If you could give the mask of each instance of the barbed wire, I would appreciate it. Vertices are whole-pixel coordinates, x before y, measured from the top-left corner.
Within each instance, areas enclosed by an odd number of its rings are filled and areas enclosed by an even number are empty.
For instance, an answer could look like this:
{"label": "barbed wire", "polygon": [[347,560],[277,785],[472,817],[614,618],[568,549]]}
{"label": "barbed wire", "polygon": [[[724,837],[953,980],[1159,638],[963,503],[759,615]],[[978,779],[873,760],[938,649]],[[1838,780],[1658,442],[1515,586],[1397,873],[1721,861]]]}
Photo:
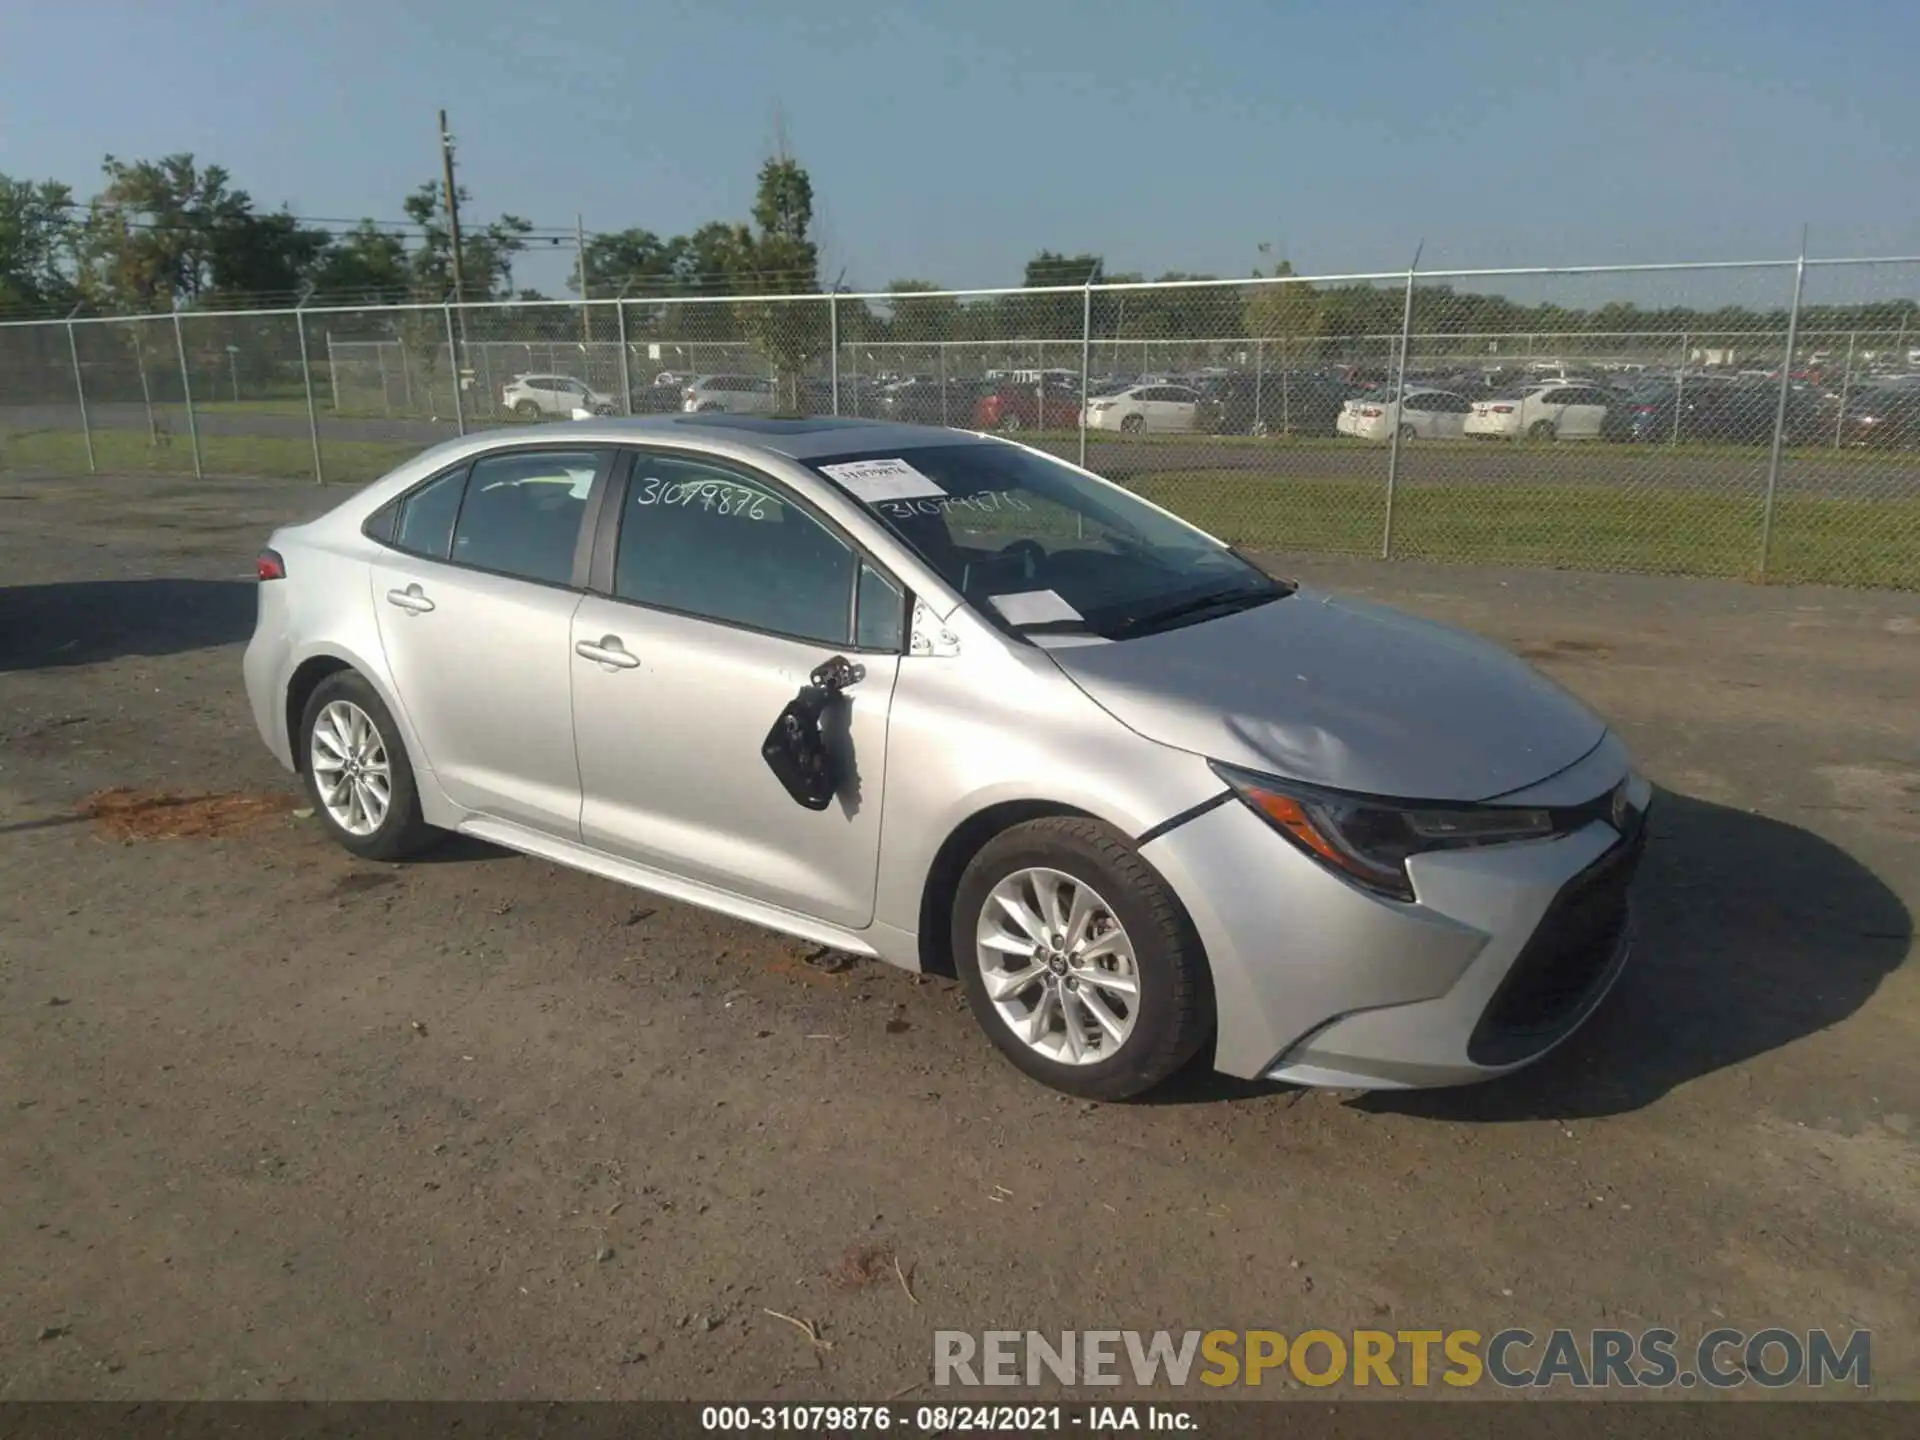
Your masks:
{"label": "barbed wire", "polygon": [[[346,290],[219,291],[197,294],[186,305],[136,309],[109,308],[81,300],[77,312],[71,299],[65,305],[55,300],[0,302],[0,319],[17,321],[169,316],[177,310],[193,313],[226,313],[307,306],[438,304],[452,301],[450,284],[444,291],[404,285]],[[586,301],[599,306],[619,300],[634,305],[653,300],[751,301],[778,297],[783,292],[764,289],[769,285],[795,287],[786,294],[813,295],[819,288],[817,272],[799,271],[760,272],[750,277],[727,271],[705,271],[669,276],[592,277]],[[581,296],[467,295],[464,305],[495,305],[581,303]],[[764,287],[756,292],[739,288],[750,282]]]}

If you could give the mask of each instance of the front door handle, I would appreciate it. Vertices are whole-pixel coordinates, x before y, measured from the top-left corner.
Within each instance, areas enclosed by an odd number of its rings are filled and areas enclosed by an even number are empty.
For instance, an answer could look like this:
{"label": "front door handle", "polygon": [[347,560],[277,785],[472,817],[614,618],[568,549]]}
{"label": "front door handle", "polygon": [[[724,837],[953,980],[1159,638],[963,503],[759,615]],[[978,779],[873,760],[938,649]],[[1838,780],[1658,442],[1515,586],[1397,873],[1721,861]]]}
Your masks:
{"label": "front door handle", "polygon": [[434,602],[426,597],[421,586],[416,582],[403,589],[392,589],[387,592],[387,599],[390,603],[411,613],[418,614],[430,612],[435,608]]}
{"label": "front door handle", "polygon": [[582,641],[575,645],[576,654],[583,658],[608,667],[623,669],[637,668],[641,662],[638,657],[625,649],[618,636],[605,635],[598,642]]}

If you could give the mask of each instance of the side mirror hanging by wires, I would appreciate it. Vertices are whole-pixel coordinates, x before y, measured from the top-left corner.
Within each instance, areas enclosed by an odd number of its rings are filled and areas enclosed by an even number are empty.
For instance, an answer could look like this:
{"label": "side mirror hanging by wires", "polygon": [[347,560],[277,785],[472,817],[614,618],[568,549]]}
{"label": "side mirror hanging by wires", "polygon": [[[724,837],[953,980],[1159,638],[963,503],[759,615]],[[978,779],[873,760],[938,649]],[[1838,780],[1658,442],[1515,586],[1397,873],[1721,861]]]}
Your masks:
{"label": "side mirror hanging by wires", "polygon": [[863,671],[842,656],[834,656],[810,672],[809,681],[784,708],[763,741],[762,756],[794,801],[813,811],[825,811],[842,782],[841,765],[829,748],[823,722],[832,707],[842,702],[842,691],[862,678]]}

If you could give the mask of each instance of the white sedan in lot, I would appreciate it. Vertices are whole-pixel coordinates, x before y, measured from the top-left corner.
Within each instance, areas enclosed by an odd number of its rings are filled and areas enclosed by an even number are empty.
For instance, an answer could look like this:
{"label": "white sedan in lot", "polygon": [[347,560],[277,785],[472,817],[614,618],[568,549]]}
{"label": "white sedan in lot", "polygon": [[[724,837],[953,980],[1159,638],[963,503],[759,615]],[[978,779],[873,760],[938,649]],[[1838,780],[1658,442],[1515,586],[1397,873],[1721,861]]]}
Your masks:
{"label": "white sedan in lot", "polygon": [[1464,423],[1465,435],[1509,439],[1599,439],[1608,407],[1622,401],[1597,386],[1565,384],[1554,382],[1474,403]]}
{"label": "white sedan in lot", "polygon": [[1409,387],[1399,403],[1383,395],[1359,397],[1346,401],[1335,422],[1338,434],[1374,441],[1389,441],[1397,427],[1402,439],[1455,439],[1463,436],[1465,420],[1474,407],[1465,397],[1444,390]]}
{"label": "white sedan in lot", "polygon": [[1089,428],[1115,430],[1128,433],[1185,431],[1193,429],[1201,395],[1189,387],[1167,384],[1145,384],[1090,398],[1088,403],[1086,421]]}

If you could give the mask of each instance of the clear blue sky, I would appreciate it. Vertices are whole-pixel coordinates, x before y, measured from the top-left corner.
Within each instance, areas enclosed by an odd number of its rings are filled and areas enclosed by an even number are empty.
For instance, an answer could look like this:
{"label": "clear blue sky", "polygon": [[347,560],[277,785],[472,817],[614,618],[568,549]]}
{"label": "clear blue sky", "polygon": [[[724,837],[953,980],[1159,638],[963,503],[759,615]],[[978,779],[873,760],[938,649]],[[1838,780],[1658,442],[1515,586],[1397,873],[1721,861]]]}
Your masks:
{"label": "clear blue sky", "polygon": [[[1913,0],[1470,0],[1344,4],[1271,0],[952,0],[934,6],[847,0],[707,0],[678,6],[598,0],[336,0],[321,4],[81,0],[6,6],[0,16],[0,172],[95,189],[102,154],[141,158],[183,149],[224,165],[262,203],[316,216],[399,218],[403,193],[436,173],[434,109],[449,108],[476,214],[514,211],[543,226],[645,227],[667,234],[745,212],[780,109],[794,153],[814,175],[827,269],[866,287],[908,275],[962,286],[1006,283],[1037,247],[1104,252],[1112,270],[1248,272],[1264,240],[1306,273],[1399,268],[1422,237],[1430,266],[1743,258],[1791,254],[1804,220],[1820,253],[1920,253],[1920,4]],[[565,265],[551,252],[522,266],[520,281],[557,291]]]}

